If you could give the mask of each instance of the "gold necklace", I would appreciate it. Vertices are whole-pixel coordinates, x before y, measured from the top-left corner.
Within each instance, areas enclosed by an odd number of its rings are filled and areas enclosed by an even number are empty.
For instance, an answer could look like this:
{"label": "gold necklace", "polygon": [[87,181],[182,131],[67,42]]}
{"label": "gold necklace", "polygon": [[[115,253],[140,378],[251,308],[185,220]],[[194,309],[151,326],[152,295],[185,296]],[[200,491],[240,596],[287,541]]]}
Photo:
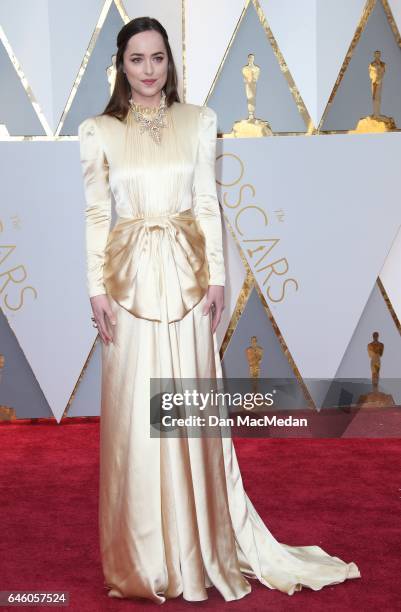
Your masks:
{"label": "gold necklace", "polygon": [[[158,107],[146,107],[134,102],[132,98],[129,99],[130,110],[134,118],[140,125],[140,134],[147,130],[153,139],[157,144],[161,144],[161,128],[168,126],[165,120],[167,107],[166,102],[166,95],[164,91],[162,91],[161,98]],[[154,115],[153,117],[149,117],[145,116],[145,112]]]}

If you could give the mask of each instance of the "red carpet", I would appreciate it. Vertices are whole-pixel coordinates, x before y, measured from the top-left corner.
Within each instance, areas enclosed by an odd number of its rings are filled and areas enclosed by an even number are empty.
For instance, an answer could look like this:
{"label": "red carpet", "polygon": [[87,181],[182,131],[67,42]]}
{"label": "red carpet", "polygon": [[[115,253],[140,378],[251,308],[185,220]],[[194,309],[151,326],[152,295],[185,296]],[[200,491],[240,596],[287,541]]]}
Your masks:
{"label": "red carpet", "polygon": [[[208,589],[209,601],[190,603],[180,598],[165,602],[160,609],[167,611],[195,610],[278,611],[298,610],[319,611],[374,610],[387,611],[399,609],[401,590],[399,571],[400,557],[401,439],[236,439],[235,443],[247,492],[270,530],[280,542],[296,545],[318,544],[331,554],[358,564],[363,577],[314,592],[306,588],[292,596],[269,589],[254,580],[252,593],[241,600],[226,603],[215,588]],[[67,610],[85,612],[156,609],[156,605],[146,601],[108,599],[104,587],[98,550],[97,527],[98,456],[99,423],[95,420],[66,419],[66,423],[0,424],[2,534],[0,546],[0,590],[70,591],[70,604]]]}

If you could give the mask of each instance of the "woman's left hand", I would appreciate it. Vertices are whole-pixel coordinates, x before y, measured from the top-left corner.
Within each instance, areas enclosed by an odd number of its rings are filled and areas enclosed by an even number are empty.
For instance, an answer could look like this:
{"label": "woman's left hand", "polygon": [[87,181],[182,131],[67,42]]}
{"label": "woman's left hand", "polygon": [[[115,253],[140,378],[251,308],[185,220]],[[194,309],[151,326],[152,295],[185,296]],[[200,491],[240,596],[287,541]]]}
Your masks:
{"label": "woman's left hand", "polygon": [[203,308],[203,314],[205,315],[209,314],[210,310],[212,311],[212,333],[214,333],[220,321],[222,313],[225,307],[224,302],[224,286],[216,285],[209,285],[207,293],[207,297],[206,302]]}

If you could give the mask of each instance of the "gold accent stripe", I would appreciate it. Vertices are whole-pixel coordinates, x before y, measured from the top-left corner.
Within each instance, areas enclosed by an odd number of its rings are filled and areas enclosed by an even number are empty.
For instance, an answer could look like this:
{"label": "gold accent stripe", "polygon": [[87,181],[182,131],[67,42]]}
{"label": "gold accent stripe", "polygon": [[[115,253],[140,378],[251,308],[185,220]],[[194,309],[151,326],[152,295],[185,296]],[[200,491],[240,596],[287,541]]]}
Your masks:
{"label": "gold accent stripe", "polygon": [[236,304],[220,348],[220,358],[222,360],[241,316],[244,310],[255,283],[254,277],[249,265],[228,219],[223,210],[223,214],[225,221],[225,226],[231,235],[236,245],[246,273],[246,276],[236,302]]}
{"label": "gold accent stripe", "polygon": [[121,17],[124,23],[124,24],[128,23],[131,19],[128,14],[123,3],[123,0],[114,0],[115,5],[120,14]]}
{"label": "gold accent stripe", "polygon": [[0,142],[4,141],[11,142],[33,141],[34,142],[45,142],[66,141],[78,141],[78,136],[55,136],[51,135],[47,136],[44,135],[40,136],[12,136],[6,135],[0,138]]}
{"label": "gold accent stripe", "polygon": [[256,281],[255,286],[267,315],[270,321],[274,331],[280,343],[282,351],[286,357],[291,368],[302,389],[308,408],[318,410],[312,397],[310,394],[308,389],[286,343],[280,329],[277,324],[272,314],[264,296]]}
{"label": "gold accent stripe", "polygon": [[312,135],[315,131],[315,126],[297,87],[277,42],[269,26],[266,18],[258,0],[252,0],[259,19],[263,27],[280,67],[280,69],[287,82],[292,95],[296,103],[299,112],[305,123],[307,131],[305,135]]}
{"label": "gold accent stripe", "polygon": [[82,380],[91,359],[93,355],[97,340],[100,339],[99,333],[95,339],[90,351],[81,371],[77,381],[74,387],[66,406],[63,413],[62,418],[66,417],[69,410],[75,397],[77,390]]}
{"label": "gold accent stripe", "polygon": [[285,341],[280,329],[275,320],[272,314],[263,294],[260,289],[257,281],[247,261],[240,245],[228,219],[223,211],[224,218],[226,222],[226,226],[233,237],[238,249],[246,271],[246,278],[244,282],[235,306],[234,311],[220,349],[220,357],[222,359],[233,334],[244,311],[246,303],[249,298],[253,286],[256,288],[263,307],[271,323],[274,332],[280,344],[282,351],[286,358],[303,392],[308,407],[317,410],[315,403],[308,389]]}
{"label": "gold accent stripe", "polygon": [[252,275],[247,274],[237,299],[236,304],[231,317],[226,331],[220,348],[220,359],[222,360],[230,342],[240,318],[245,309],[245,307],[254,286],[254,280]]}
{"label": "gold accent stripe", "polygon": [[[76,80],[72,91],[73,95],[71,102],[68,107],[65,108],[62,118],[61,126],[58,130],[60,132],[64,118],[70,107],[74,96],[84,73],[101,29],[107,16],[109,10],[113,1],[112,0],[105,11],[108,0],[106,0],[100,15],[83,61],[81,65],[82,74],[78,73],[78,76]],[[66,417],[75,398],[76,392],[82,380],[91,359],[93,355],[96,344],[100,337],[97,335],[79,376],[64,411],[62,418]],[[130,18],[123,4],[122,0],[114,0],[115,5],[124,23],[128,23]],[[78,141],[78,136],[68,137],[70,136],[59,136],[58,140],[73,140]],[[75,92],[74,90],[75,84],[76,85]]]}
{"label": "gold accent stripe", "polygon": [[[367,0],[358,24],[353,38],[348,49],[335,83],[320,121],[317,130],[318,134],[328,133],[322,131],[322,127],[332,104],[340,84],[351,60],[355,49],[366,26],[367,22],[376,3],[376,0]],[[349,130],[332,131],[329,133],[349,133]]]}
{"label": "gold accent stripe", "polygon": [[401,325],[397,315],[394,309],[390,299],[380,278],[381,277],[378,277],[376,282],[389,311],[390,314],[399,333],[401,334]]}
{"label": "gold accent stripe", "polygon": [[[268,136],[268,138],[278,137],[285,136],[300,136],[304,137],[313,135],[317,134],[315,128],[314,131],[309,133],[303,132],[275,132],[271,135]],[[230,135],[232,134],[219,133],[218,135],[220,138],[231,139],[235,138],[237,140],[242,138],[240,137],[234,137]]]}
{"label": "gold accent stripe", "polygon": [[387,18],[394,35],[396,39],[397,44],[401,49],[401,36],[388,1],[389,0],[382,0],[382,5]]}
{"label": "gold accent stripe", "polygon": [[249,4],[250,0],[246,0],[245,5],[242,11],[229,42],[221,61],[208,93],[205,100],[204,104],[208,104],[209,99],[214,89],[216,83],[219,77],[227,56],[241,24]]}
{"label": "gold accent stripe", "polygon": [[186,45],[186,5],[185,0],[181,0],[181,8],[182,30],[182,60],[183,92],[183,102],[186,103],[187,89],[187,78]]}
{"label": "gold accent stripe", "polygon": [[[52,130],[38,102],[18,60],[15,55],[3,29],[0,24],[0,40],[3,44],[7,54],[17,74],[31,104],[47,136],[52,136]],[[15,137],[3,136],[0,140],[9,140],[12,138],[16,138],[22,140],[33,137]]]}
{"label": "gold accent stripe", "polygon": [[55,136],[59,136],[63,126],[66,117],[70,109],[80,83],[84,74],[95,45],[110,8],[114,0],[105,0],[104,4],[97,22],[87,49],[86,51],[70,94],[55,133]]}

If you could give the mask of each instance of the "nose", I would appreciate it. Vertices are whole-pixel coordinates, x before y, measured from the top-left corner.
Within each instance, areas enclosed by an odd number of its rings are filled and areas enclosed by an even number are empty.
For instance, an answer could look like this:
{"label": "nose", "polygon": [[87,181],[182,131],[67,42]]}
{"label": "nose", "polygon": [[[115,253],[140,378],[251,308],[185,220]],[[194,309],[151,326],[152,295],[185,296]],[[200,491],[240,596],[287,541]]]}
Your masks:
{"label": "nose", "polygon": [[153,73],[153,67],[152,60],[149,58],[145,60],[145,66],[144,70],[145,74],[150,75],[154,74]]}

